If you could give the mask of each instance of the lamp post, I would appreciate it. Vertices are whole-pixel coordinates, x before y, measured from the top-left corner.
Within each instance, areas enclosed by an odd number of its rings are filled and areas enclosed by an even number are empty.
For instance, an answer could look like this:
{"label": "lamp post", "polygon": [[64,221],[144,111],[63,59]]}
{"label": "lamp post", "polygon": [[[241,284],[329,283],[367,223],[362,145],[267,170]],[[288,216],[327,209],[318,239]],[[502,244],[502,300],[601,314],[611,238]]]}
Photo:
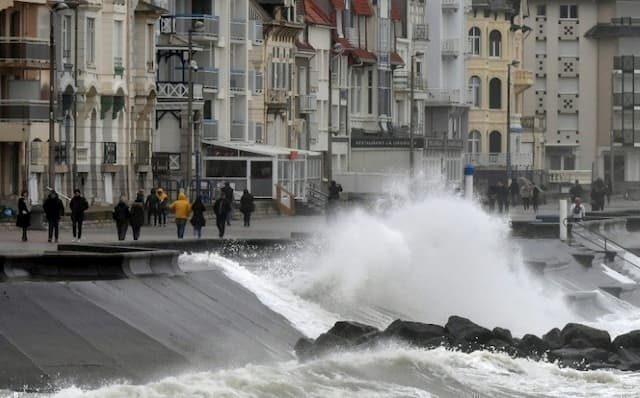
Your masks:
{"label": "lamp post", "polygon": [[507,139],[506,160],[506,167],[507,187],[509,183],[510,184],[512,172],[511,161],[511,95],[511,67],[519,65],[519,61],[513,60],[507,66],[507,108],[506,135]]}
{"label": "lamp post", "polygon": [[55,117],[54,110],[56,90],[55,89],[55,74],[56,68],[55,45],[54,29],[55,17],[55,12],[69,8],[63,1],[58,1],[56,2],[50,3],[50,21],[49,54],[49,87],[49,160],[48,164],[49,170],[48,176],[49,180],[49,187],[55,189]]}
{"label": "lamp post", "polygon": [[414,72],[415,58],[423,56],[423,52],[418,51],[414,53],[411,57],[410,62],[411,62],[410,69],[410,116],[409,139],[410,143],[409,144],[410,151],[409,156],[409,176],[413,179],[414,173],[414,100],[415,102],[414,93],[414,82],[415,74]]}
{"label": "lamp post", "polygon": [[[186,173],[186,195],[189,196],[191,184],[191,176],[192,156],[194,147],[193,124],[193,75],[192,73],[194,68],[197,69],[192,58],[193,44],[192,37],[193,33],[198,31],[204,27],[203,21],[195,21],[188,32],[188,55],[187,59],[188,75],[188,81],[187,126],[188,131],[187,158],[188,163]],[[200,142],[199,137],[195,141],[196,151],[195,167],[196,177],[196,197],[200,197],[200,169],[199,165],[200,159]]]}
{"label": "lamp post", "polygon": [[342,54],[344,50],[341,44],[337,43],[332,48],[333,54],[329,58],[328,73],[329,77],[328,86],[328,108],[327,117],[328,123],[327,130],[328,134],[327,139],[327,159],[328,157],[327,177],[329,184],[333,179],[333,170],[332,157],[333,159],[332,136],[332,93],[333,89],[332,84],[332,64],[334,59]]}

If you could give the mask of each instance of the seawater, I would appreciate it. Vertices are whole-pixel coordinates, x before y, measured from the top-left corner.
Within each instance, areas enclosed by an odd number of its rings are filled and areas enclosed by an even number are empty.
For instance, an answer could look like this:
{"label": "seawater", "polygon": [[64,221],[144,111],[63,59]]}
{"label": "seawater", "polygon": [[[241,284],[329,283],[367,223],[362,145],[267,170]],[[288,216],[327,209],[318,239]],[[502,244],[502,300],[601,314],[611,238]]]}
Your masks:
{"label": "seawater", "polygon": [[[268,307],[287,318],[301,333],[313,338],[330,328],[336,320],[353,319],[383,327],[396,318],[443,324],[451,314],[466,316],[487,327],[500,326],[510,328],[515,334],[542,333],[571,321],[582,321],[565,304],[561,292],[537,279],[527,271],[520,253],[509,240],[507,220],[486,213],[476,205],[444,190],[410,193],[391,187],[392,196],[375,210],[357,210],[341,214],[325,228],[316,245],[281,257],[250,265],[224,258],[213,252],[181,256],[180,263],[186,269],[217,268],[252,292]],[[640,374],[611,371],[580,371],[559,368],[556,364],[511,358],[501,353],[477,352],[466,354],[442,349],[426,350],[389,343],[371,350],[337,353],[308,362],[294,361],[172,376],[146,385],[113,384],[90,392],[74,387],[56,392],[56,397],[448,397],[640,397]],[[631,309],[597,320],[594,325],[618,333],[630,330],[640,323],[640,312]]]}

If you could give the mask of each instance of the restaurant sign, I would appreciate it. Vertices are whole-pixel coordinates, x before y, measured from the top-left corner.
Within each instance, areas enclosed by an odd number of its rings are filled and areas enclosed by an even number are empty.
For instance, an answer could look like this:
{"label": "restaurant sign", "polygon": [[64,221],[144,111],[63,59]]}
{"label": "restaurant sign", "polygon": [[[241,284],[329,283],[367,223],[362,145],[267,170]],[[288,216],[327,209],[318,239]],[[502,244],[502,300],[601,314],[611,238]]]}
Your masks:
{"label": "restaurant sign", "polygon": [[[387,137],[373,136],[371,137],[352,137],[351,142],[351,147],[354,148],[410,148],[410,138],[406,137]],[[424,137],[413,137],[414,148],[424,148]]]}

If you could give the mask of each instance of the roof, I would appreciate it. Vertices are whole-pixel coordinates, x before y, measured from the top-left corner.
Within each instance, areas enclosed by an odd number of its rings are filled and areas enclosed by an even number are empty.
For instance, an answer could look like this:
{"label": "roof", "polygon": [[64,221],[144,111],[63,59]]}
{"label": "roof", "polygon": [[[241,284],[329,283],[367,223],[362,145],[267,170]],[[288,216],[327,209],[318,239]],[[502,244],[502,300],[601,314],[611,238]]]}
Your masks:
{"label": "roof", "polygon": [[333,6],[336,10],[344,10],[345,7],[344,0],[331,0],[331,2]]}
{"label": "roof", "polygon": [[223,143],[211,140],[202,139],[202,141],[206,144],[219,146],[220,147],[249,152],[259,155],[275,157],[280,156],[287,156],[296,151],[298,155],[315,156],[321,156],[321,153],[317,152],[299,149],[262,144],[242,142],[227,142]]}
{"label": "roof", "polygon": [[351,51],[351,53],[356,62],[369,63],[375,63],[377,62],[377,58],[374,54],[370,52],[365,49],[360,48],[356,48]]}
{"label": "roof", "polygon": [[401,10],[400,3],[399,5],[400,0],[392,0],[391,3],[391,20],[400,21],[401,19]]}
{"label": "roof", "polygon": [[301,40],[296,40],[295,43],[297,49],[304,51],[308,51],[316,53],[315,52],[315,48],[311,45],[309,43],[300,41]]}
{"label": "roof", "polygon": [[304,0],[305,21],[312,24],[332,26],[333,25],[329,17],[324,10],[319,7],[317,3],[313,0]]}
{"label": "roof", "polygon": [[390,63],[393,65],[403,65],[405,64],[404,61],[397,52],[392,52],[390,56]]}
{"label": "roof", "polygon": [[640,37],[640,25],[619,24],[607,23],[599,23],[587,31],[585,35],[586,37],[599,39],[600,38],[607,38],[630,37]]}
{"label": "roof", "polygon": [[352,1],[351,6],[351,8],[354,14],[362,16],[373,16],[373,10],[369,3],[369,0],[350,0]]}
{"label": "roof", "polygon": [[341,45],[343,50],[346,51],[351,50],[354,48],[353,47],[349,41],[346,38],[342,37],[339,37],[335,38],[335,43]]}

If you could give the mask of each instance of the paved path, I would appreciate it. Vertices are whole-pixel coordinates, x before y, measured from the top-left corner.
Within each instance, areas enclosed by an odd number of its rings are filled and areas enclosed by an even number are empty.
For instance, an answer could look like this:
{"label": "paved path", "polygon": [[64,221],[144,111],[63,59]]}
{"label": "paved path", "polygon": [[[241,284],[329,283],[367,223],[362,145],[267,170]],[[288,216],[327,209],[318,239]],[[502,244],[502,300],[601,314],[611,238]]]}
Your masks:
{"label": "paved path", "polygon": [[[232,220],[232,225],[227,227],[225,238],[290,238],[292,233],[311,233],[320,229],[327,224],[324,216],[300,216],[294,217],[276,216],[257,218],[252,221],[251,227],[245,228],[241,219]],[[56,249],[56,244],[47,242],[47,231],[29,231],[29,241],[25,243],[20,241],[21,233],[14,226],[0,231],[0,253],[31,252],[42,252]],[[115,224],[89,225],[83,231],[83,243],[118,243]],[[148,240],[177,239],[175,223],[167,221],[167,227],[142,227],[140,241]],[[61,226],[59,243],[71,243],[72,239],[71,226],[69,222],[63,222]],[[207,225],[203,230],[203,238],[217,238],[217,229],[215,225],[215,220],[207,220]],[[185,233],[185,239],[194,239],[191,225],[189,224]],[[132,241],[131,229],[129,229],[126,241]]]}

